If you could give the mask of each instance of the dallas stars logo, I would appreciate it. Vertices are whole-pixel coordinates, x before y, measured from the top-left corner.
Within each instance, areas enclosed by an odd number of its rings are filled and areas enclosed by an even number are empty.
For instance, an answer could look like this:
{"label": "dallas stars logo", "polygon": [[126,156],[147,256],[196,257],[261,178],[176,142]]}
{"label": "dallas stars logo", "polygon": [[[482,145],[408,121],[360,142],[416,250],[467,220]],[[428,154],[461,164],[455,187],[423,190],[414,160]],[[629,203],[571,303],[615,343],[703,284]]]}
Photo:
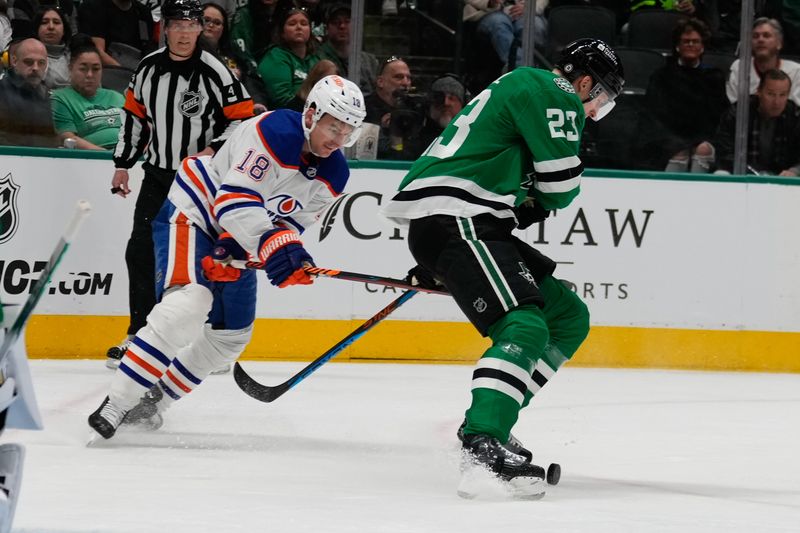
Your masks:
{"label": "dallas stars logo", "polygon": [[559,77],[554,78],[554,82],[559,88],[568,93],[574,94],[575,90],[571,83],[564,78]]}
{"label": "dallas stars logo", "polygon": [[517,273],[530,284],[531,284],[538,288],[538,286],[535,281],[534,277],[523,261],[517,262],[521,270]]}

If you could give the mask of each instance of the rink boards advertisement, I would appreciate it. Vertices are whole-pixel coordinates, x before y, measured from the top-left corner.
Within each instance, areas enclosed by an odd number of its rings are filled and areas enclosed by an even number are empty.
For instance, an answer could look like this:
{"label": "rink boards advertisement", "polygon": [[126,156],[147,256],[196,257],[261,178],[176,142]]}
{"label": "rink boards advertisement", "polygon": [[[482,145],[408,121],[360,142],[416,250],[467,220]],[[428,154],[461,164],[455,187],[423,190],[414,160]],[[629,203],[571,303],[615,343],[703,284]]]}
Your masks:
{"label": "rink boards advertisement", "polygon": [[[800,241],[795,234],[800,225],[800,187],[785,179],[758,181],[728,176],[711,181],[687,180],[686,176],[587,171],[579,195],[570,207],[519,235],[559,263],[555,276],[567,280],[591,308],[593,330],[572,364],[611,366],[643,366],[800,371],[800,362],[784,360],[800,349]],[[1,155],[0,160],[0,298],[5,303],[23,303],[80,199],[87,199],[94,208],[38,306],[28,332],[27,348],[33,357],[99,357],[126,332],[128,290],[124,253],[142,173],[140,166],[131,170],[133,194],[125,199],[109,193],[113,164],[109,159]],[[313,359],[400,294],[392,288],[321,278],[311,286],[275,289],[260,275],[256,332],[245,358]],[[406,242],[406,230],[379,217],[379,208],[391,197],[405,171],[398,165],[355,163],[347,190],[302,237],[317,266],[401,278],[413,264]],[[339,357],[352,360],[474,361],[487,346],[448,296],[419,294]]]}

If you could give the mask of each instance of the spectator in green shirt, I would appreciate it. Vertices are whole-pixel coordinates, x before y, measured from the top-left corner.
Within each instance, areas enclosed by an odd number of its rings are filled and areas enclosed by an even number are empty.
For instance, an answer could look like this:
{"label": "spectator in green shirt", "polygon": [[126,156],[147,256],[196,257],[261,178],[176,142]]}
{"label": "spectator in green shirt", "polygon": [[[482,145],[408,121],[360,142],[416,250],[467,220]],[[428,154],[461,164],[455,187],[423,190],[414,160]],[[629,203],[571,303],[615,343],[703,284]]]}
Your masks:
{"label": "spectator in green shirt", "polygon": [[75,43],[72,51],[70,63],[70,86],[54,91],[52,95],[53,118],[55,129],[62,142],[67,139],[74,139],[76,148],[82,149],[103,150],[113,149],[116,144],[121,123],[121,110],[124,104],[124,96],[118,92],[101,87],[102,71],[102,64],[99,51],[89,42]]}
{"label": "spectator in green shirt", "polygon": [[311,35],[310,19],[306,11],[291,3],[286,9],[280,12],[276,29],[276,45],[269,49],[259,64],[258,72],[264,82],[267,94],[267,109],[289,108],[301,111],[304,103],[298,94],[302,85],[312,69],[320,59],[315,55],[316,41]]}

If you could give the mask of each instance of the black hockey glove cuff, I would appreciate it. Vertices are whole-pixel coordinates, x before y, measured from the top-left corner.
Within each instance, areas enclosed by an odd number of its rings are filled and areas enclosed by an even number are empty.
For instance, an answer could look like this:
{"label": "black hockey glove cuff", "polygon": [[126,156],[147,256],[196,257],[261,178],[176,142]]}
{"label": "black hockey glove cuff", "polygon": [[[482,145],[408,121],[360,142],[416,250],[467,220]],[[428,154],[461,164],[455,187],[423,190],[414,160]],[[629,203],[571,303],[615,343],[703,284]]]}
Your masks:
{"label": "black hockey glove cuff", "polygon": [[442,290],[445,286],[437,281],[434,277],[433,273],[421,265],[416,265],[408,271],[408,274],[405,279],[410,285],[417,286],[424,289],[435,290]]}
{"label": "black hockey glove cuff", "polygon": [[517,227],[520,229],[525,229],[535,223],[543,221],[550,215],[551,211],[545,209],[535,202],[529,202],[527,201],[513,209],[518,222]]}

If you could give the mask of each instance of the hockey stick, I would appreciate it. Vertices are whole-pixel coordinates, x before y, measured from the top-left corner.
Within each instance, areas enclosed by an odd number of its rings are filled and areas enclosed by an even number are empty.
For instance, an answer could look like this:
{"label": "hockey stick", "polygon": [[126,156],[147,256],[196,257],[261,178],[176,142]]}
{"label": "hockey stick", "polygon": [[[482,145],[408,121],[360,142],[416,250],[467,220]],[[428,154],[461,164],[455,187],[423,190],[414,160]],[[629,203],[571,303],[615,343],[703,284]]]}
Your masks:
{"label": "hockey stick", "polygon": [[[440,290],[424,288],[419,286],[413,285],[404,280],[379,276],[375,275],[358,273],[339,270],[308,266],[304,268],[305,272],[312,276],[340,279],[342,280],[360,282],[402,289],[435,294],[450,295],[444,288]],[[264,263],[240,260],[232,260],[226,265],[240,269],[262,269]]]}
{"label": "hockey stick", "polygon": [[77,209],[72,219],[57,244],[39,278],[34,285],[28,298],[19,314],[11,327],[7,332],[0,348],[0,384],[4,380],[3,371],[3,364],[8,352],[18,339],[33,310],[44,293],[54,272],[76,235],[83,221],[92,209],[88,201],[80,200],[77,204]]}
{"label": "hockey stick", "polygon": [[268,403],[275,400],[309,376],[325,363],[337,355],[415,295],[418,291],[410,290],[402,294],[319,357],[285,382],[275,386],[267,386],[259,383],[246,373],[237,361],[234,366],[234,378],[239,388],[251,397],[262,402]]}

